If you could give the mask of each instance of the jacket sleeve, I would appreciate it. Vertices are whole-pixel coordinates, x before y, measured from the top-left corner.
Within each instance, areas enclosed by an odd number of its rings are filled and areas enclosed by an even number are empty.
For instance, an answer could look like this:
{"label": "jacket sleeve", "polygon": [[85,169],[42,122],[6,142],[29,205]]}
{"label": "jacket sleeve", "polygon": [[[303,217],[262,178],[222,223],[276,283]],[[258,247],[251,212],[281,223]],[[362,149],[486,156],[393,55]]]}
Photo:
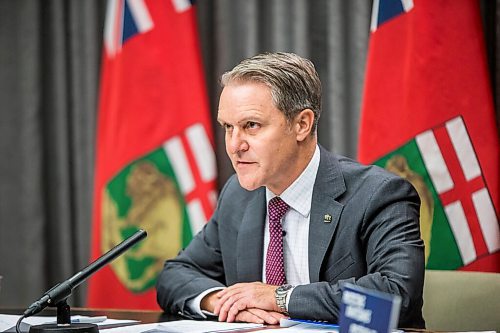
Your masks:
{"label": "jacket sleeve", "polygon": [[[341,299],[341,285],[347,282],[364,287],[402,296],[401,310],[399,325],[406,327],[421,327],[425,325],[421,316],[423,283],[424,279],[424,245],[420,237],[419,220],[419,200],[418,195],[410,183],[400,178],[390,177],[375,185],[363,189],[367,193],[371,193],[366,202],[357,204],[365,209],[362,221],[349,221],[349,217],[343,217],[343,223],[361,223],[358,236],[361,246],[366,254],[366,275],[340,280],[325,282],[318,282],[297,286],[291,294],[288,309],[291,317],[337,322],[339,318]],[[334,241],[342,241],[346,239],[342,234],[337,234]]]}
{"label": "jacket sleeve", "polygon": [[186,249],[182,250],[176,258],[166,261],[163,269],[158,278],[156,287],[157,291],[157,301],[160,306],[165,312],[172,313],[194,318],[200,317],[198,314],[192,313],[186,305],[187,301],[194,298],[204,291],[214,287],[224,287],[225,279],[219,240],[218,224],[219,206],[229,182],[228,182],[221,192],[218,205],[212,217],[200,232],[195,236]]}

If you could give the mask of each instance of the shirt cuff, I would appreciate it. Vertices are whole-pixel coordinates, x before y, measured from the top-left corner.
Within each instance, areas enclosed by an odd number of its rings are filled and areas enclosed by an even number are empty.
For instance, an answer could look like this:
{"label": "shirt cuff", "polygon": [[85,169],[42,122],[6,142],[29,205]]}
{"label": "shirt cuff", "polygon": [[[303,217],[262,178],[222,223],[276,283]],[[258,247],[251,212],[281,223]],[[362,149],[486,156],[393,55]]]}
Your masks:
{"label": "shirt cuff", "polygon": [[196,297],[188,301],[187,301],[186,305],[191,311],[192,312],[199,315],[205,319],[207,318],[207,315],[214,316],[216,315],[208,311],[204,310],[201,309],[201,302],[204,297],[208,294],[214,291],[225,289],[224,287],[215,287],[207,290],[201,293]]}

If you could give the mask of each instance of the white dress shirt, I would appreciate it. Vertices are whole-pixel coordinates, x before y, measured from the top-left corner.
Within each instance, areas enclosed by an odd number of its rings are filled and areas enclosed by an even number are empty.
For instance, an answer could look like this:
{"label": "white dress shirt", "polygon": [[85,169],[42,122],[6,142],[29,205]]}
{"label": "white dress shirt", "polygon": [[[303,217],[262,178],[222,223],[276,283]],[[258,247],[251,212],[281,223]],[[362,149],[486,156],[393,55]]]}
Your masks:
{"label": "white dress shirt", "polygon": [[[320,161],[320,153],[319,148],[317,145],[314,154],[307,166],[302,173],[279,197],[291,207],[282,219],[282,227],[285,234],[283,239],[285,271],[287,283],[293,286],[310,283],[309,275],[308,246],[308,241],[310,217],[313,189]],[[201,311],[201,301],[204,296],[216,290],[220,290],[224,288],[212,288],[205,291],[193,299],[187,302],[187,306],[194,312],[206,318],[206,315],[214,315],[206,311]],[[269,244],[269,218],[267,211],[266,216],[264,239],[262,281],[266,283],[265,272],[267,248]],[[266,200],[267,204],[276,195],[266,188]],[[290,297],[290,295],[293,291],[293,289],[289,291],[286,303],[287,309]]]}
{"label": "white dress shirt", "polygon": [[[315,152],[310,162],[302,173],[279,197],[291,207],[282,219],[282,227],[284,232],[283,243],[283,251],[286,277],[287,283],[292,285],[309,284],[308,238],[310,217],[313,189],[320,160],[320,155],[319,148],[317,145]],[[266,282],[265,278],[266,256],[270,239],[269,228],[269,218],[267,213],[264,237],[263,266],[263,270],[262,281]],[[276,195],[266,188],[266,195],[267,205]]]}

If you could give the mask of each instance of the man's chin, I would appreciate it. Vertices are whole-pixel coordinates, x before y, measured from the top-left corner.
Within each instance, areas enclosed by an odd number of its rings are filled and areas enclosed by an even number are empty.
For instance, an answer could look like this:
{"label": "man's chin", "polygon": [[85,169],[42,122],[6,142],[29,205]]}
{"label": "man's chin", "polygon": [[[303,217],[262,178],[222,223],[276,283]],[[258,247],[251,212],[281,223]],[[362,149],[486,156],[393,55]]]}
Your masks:
{"label": "man's chin", "polygon": [[247,177],[241,176],[237,174],[238,180],[241,187],[248,191],[252,191],[262,186],[261,184],[254,179],[248,179]]}

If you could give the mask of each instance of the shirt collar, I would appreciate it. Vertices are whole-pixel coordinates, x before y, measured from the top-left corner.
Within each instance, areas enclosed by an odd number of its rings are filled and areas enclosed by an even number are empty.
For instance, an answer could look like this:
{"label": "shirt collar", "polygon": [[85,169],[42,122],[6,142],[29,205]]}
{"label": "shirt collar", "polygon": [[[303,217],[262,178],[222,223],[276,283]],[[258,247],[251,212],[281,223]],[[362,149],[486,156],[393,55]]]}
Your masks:
{"label": "shirt collar", "polygon": [[[280,196],[281,199],[288,204],[291,208],[295,210],[305,217],[309,216],[311,208],[313,190],[317,172],[319,167],[320,155],[319,147],[316,145],[315,151],[305,170],[300,175]],[[270,200],[276,196],[275,194],[266,187],[266,200],[268,205]]]}

